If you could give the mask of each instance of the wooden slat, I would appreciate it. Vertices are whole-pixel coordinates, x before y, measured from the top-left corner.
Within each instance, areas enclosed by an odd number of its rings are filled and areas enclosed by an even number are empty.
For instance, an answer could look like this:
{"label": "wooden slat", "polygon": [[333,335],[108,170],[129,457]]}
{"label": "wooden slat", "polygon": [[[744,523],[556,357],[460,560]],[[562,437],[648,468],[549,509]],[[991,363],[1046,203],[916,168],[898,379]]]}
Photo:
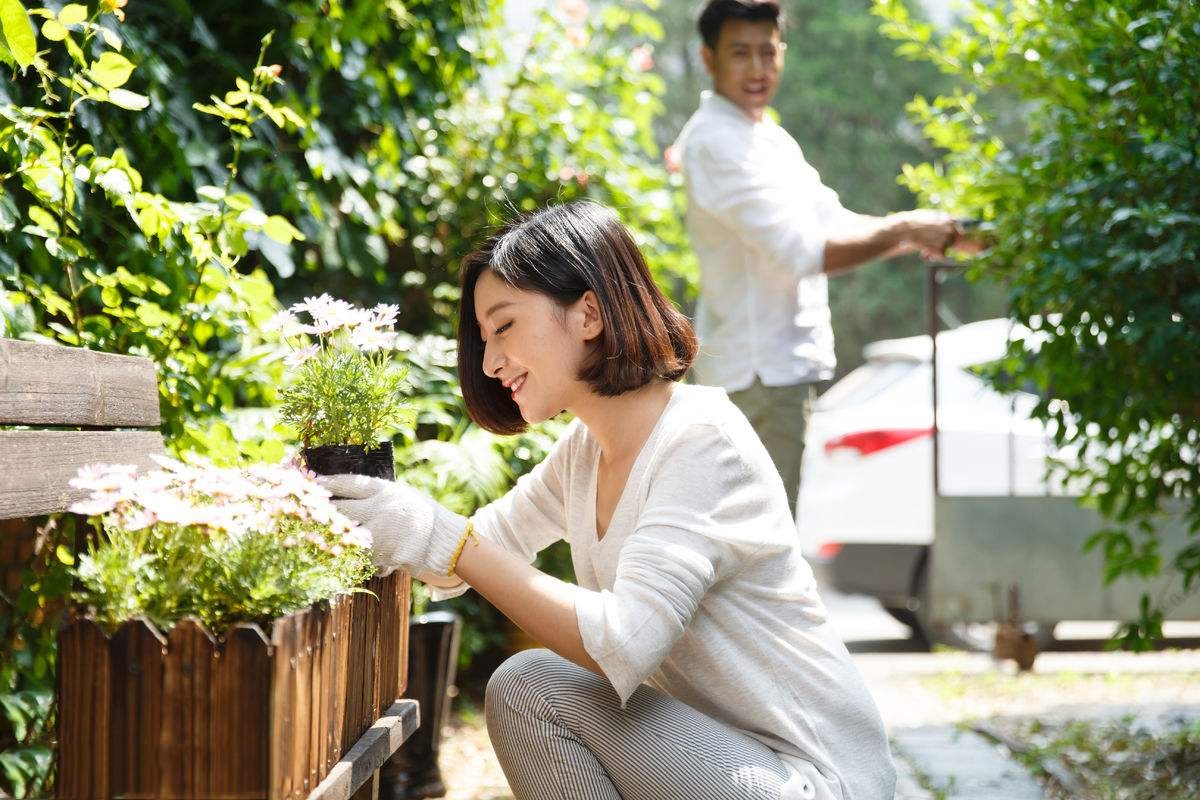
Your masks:
{"label": "wooden slat", "polygon": [[82,466],[99,462],[133,464],[146,468],[154,466],[149,454],[162,454],[164,450],[161,434],[154,431],[0,431],[0,519],[33,516],[63,511],[72,503],[87,496],[87,491],[71,488],[68,483]]}
{"label": "wooden slat", "polygon": [[84,619],[67,621],[59,631],[58,702],[57,797],[66,800],[91,800],[111,797],[107,732],[111,726],[111,663],[109,657],[109,640],[94,622]]}
{"label": "wooden slat", "polygon": [[338,648],[337,635],[337,602],[336,598],[328,604],[326,612],[326,630],[321,657],[322,684],[321,689],[321,740],[319,753],[322,776],[326,775],[339,754],[333,739],[334,721],[337,715],[336,694],[338,690],[337,655]]}
{"label": "wooden slat", "polygon": [[95,352],[78,348],[0,338],[0,424],[89,426],[104,427],[157,427],[160,423],[157,381],[154,362],[146,358]]}
{"label": "wooden slat", "polygon": [[303,654],[307,644],[305,627],[310,611],[306,609],[278,619],[273,623],[271,637],[273,666],[271,723],[272,739],[270,798],[281,800],[298,800],[308,793],[304,786],[307,775],[307,748],[309,725],[308,686],[301,676],[306,667]]}
{"label": "wooden slat", "polygon": [[214,710],[209,744],[217,755],[213,779],[213,796],[230,800],[260,800],[265,797],[268,783],[269,703],[270,693],[270,663],[267,638],[256,624],[238,624],[225,633],[219,641],[218,659],[212,686],[212,706]]}
{"label": "wooden slat", "polygon": [[290,789],[285,767],[289,755],[286,749],[287,739],[283,734],[291,725],[288,680],[290,672],[289,662],[290,654],[282,620],[276,620],[272,626],[271,635],[271,659],[270,746],[268,771],[269,785],[268,800],[286,800]]}
{"label": "wooden slat", "polygon": [[216,660],[216,644],[210,633],[194,619],[188,618],[176,623],[168,637],[168,650],[164,661],[162,726],[160,731],[158,752],[160,789],[157,797],[161,800],[192,800],[196,798],[213,798],[210,779],[223,754],[209,750],[208,733],[213,712],[210,703],[213,667]]}
{"label": "wooden slat", "polygon": [[400,614],[399,619],[399,635],[400,639],[399,662],[399,669],[397,679],[397,698],[404,697],[407,687],[409,676],[410,623],[412,607],[412,598],[411,594],[412,582],[411,577],[407,570],[399,573],[398,581],[400,590],[399,603]]}
{"label": "wooden slat", "polygon": [[298,724],[291,734],[295,740],[295,783],[301,790],[301,797],[306,796],[316,784],[313,780],[316,772],[310,766],[309,758],[313,721],[313,709],[311,701],[312,659],[313,614],[310,608],[300,616],[299,633],[299,645],[296,653],[297,659],[295,700],[297,707]]}
{"label": "wooden slat", "polygon": [[351,598],[343,596],[336,599],[332,605],[335,643],[333,659],[334,676],[332,682],[333,694],[331,698],[331,720],[328,750],[332,760],[330,768],[345,750],[344,744],[349,688],[349,654]]}
{"label": "wooden slat", "polygon": [[327,603],[318,603],[310,611],[311,637],[307,648],[310,679],[309,690],[309,703],[311,713],[308,746],[309,780],[309,791],[324,778],[327,768],[322,759],[322,742],[324,735],[327,714],[324,701],[323,684],[326,679],[324,674],[322,657],[329,632],[329,615]]}
{"label": "wooden slat", "polygon": [[163,713],[163,685],[164,653],[168,645],[167,640],[152,623],[143,618],[124,623],[113,636],[109,651],[112,661],[112,724],[106,733],[111,750],[112,794],[123,798],[149,800],[159,796],[159,770],[158,745]]}
{"label": "wooden slat", "polygon": [[378,654],[380,708],[387,708],[403,695],[407,679],[407,658],[410,580],[406,572],[398,570],[385,578],[378,579],[378,590],[381,601],[380,628]]}
{"label": "wooden slat", "polygon": [[362,735],[330,772],[323,782],[308,796],[306,800],[347,800],[355,795],[359,788],[368,782],[379,768],[403,743],[418,728],[420,721],[417,700],[405,699],[396,702]]}

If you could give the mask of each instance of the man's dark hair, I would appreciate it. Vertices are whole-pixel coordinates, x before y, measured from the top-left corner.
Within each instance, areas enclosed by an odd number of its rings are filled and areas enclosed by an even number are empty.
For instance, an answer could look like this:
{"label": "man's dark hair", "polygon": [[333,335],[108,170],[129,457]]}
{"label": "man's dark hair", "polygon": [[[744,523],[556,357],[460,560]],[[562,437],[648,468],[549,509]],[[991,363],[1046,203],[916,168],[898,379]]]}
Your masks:
{"label": "man's dark hair", "polygon": [[601,396],[616,396],[640,387],[655,379],[680,381],[694,360],[698,344],[689,320],[673,306],[657,286],[634,239],[612,209],[590,201],[578,201],[550,207],[512,221],[462,261],[458,349],[459,380],[469,416],[484,429],[503,435],[521,433],[528,427],[511,395],[497,378],[483,374],[484,347],[475,307],[475,286],[485,270],[514,288],[545,294],[564,309],[591,289],[597,298],[604,329],[577,376]]}
{"label": "man's dark hair", "polygon": [[715,50],[723,23],[730,19],[771,22],[782,33],[784,25],[784,14],[778,0],[708,0],[699,18],[698,26],[703,41],[709,48]]}

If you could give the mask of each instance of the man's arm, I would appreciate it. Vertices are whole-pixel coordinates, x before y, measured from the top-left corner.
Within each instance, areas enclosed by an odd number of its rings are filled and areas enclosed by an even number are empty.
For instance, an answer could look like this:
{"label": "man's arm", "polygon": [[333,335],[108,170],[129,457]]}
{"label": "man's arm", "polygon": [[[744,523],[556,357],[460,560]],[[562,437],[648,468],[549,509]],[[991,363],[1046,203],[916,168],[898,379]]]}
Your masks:
{"label": "man's arm", "polygon": [[954,218],[944,213],[923,209],[899,212],[880,217],[857,214],[853,215],[854,223],[848,230],[830,236],[825,243],[823,271],[827,274],[836,274],[848,271],[874,259],[888,258],[910,252],[919,252],[927,256],[940,256],[962,233]]}

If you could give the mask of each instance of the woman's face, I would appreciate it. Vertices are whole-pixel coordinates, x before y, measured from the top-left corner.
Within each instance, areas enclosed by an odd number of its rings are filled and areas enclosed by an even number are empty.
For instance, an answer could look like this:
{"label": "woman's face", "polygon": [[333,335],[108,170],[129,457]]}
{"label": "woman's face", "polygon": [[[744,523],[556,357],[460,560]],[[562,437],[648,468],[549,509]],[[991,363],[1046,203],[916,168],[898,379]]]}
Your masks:
{"label": "woman's face", "polygon": [[523,419],[530,424],[548,419],[573,406],[577,398],[592,391],[587,384],[577,379],[578,372],[602,329],[594,293],[589,291],[577,301],[564,309],[549,296],[512,287],[498,278],[489,270],[484,270],[476,283],[474,295],[475,312],[484,344],[483,369],[486,375],[496,379],[510,391]]}

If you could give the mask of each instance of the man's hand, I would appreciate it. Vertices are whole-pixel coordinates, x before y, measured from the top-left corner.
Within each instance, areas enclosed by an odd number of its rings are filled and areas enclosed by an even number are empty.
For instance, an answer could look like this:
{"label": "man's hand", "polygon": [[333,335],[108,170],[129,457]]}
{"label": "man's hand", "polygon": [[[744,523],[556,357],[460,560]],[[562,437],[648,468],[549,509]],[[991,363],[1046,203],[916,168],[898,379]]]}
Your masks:
{"label": "man's hand", "polygon": [[918,252],[925,258],[941,258],[945,256],[946,251],[962,237],[964,232],[956,220],[949,214],[928,209],[916,209],[911,211],[899,212],[894,215],[901,226],[901,245]]}

